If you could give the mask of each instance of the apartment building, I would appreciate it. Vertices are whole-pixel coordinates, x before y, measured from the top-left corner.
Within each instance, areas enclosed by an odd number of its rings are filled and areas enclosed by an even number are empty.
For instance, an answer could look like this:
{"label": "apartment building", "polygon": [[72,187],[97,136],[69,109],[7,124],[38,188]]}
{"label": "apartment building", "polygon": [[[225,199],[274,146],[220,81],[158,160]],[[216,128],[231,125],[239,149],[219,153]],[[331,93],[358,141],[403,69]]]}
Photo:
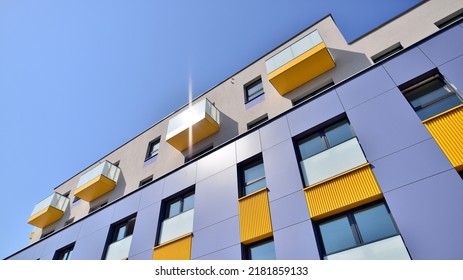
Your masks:
{"label": "apartment building", "polygon": [[38,202],[27,222],[35,227],[30,237],[32,244],[5,259],[222,259],[463,259],[463,224],[460,220],[463,209],[463,38],[463,1],[426,1],[352,42],[347,43],[330,14],[181,108],[51,191],[50,196]]}

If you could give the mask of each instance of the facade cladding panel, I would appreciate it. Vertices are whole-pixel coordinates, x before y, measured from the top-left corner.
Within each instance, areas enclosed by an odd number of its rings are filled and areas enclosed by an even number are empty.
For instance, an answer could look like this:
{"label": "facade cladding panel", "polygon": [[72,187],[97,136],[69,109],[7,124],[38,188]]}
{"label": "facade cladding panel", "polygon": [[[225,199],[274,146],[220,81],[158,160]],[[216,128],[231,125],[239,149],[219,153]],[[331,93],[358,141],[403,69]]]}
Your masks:
{"label": "facade cladding panel", "polygon": [[[437,72],[461,95],[463,86],[463,28],[457,23],[425,39],[416,39],[415,45],[404,44],[405,50],[351,77],[351,73],[337,80],[338,71],[350,68],[334,55],[337,67],[281,97],[265,78],[265,73],[253,73],[243,85],[261,75],[265,89],[266,101],[255,105],[241,116],[242,105],[234,113],[231,107],[227,115],[243,127],[257,116],[245,115],[256,109],[260,115],[268,114],[269,120],[259,126],[232,139],[226,138],[227,132],[223,129],[206,140],[214,143],[213,150],[163,175],[157,174],[152,183],[132,190],[124,197],[112,197],[107,206],[76,218],[72,224],[63,228],[64,218],[43,230],[56,229],[50,236],[40,238],[36,236],[32,244],[6,259],[53,259],[56,251],[75,242],[72,259],[102,259],[112,227],[119,222],[136,215],[128,259],[151,259],[157,240],[166,202],[194,188],[195,193],[193,227],[191,242],[191,259],[210,259],[230,260],[243,258],[243,245],[240,239],[239,188],[238,166],[261,153],[265,173],[272,234],[277,259],[323,259],[322,245],[318,230],[320,224],[333,216],[316,221],[309,216],[309,206],[304,195],[304,185],[299,164],[300,156],[296,145],[301,136],[315,132],[343,118],[347,119],[373,172],[384,197],[383,201],[388,208],[407,249],[412,259],[463,259],[463,224],[459,222],[463,207],[463,181],[398,87],[422,75]],[[287,111],[289,103],[317,86],[326,77],[333,78],[334,86],[321,94]],[[121,175],[126,181],[137,182],[149,175],[146,171],[140,178],[129,178],[129,172],[121,163]],[[90,206],[81,201],[68,209],[63,217],[70,218],[69,213]],[[204,95],[214,101],[219,111],[225,107],[213,93]],[[280,112],[273,111],[279,104],[269,106],[271,100],[283,104]],[[426,1],[422,5],[438,5],[438,1]],[[160,152],[156,165],[164,161]],[[181,153],[169,146],[177,157]],[[327,48],[336,47],[327,40]],[[366,205],[357,205],[353,212]],[[368,40],[370,34],[359,40]],[[324,28],[319,28],[322,38]],[[115,186],[120,193],[121,186]],[[435,33],[435,28],[427,34]]]}

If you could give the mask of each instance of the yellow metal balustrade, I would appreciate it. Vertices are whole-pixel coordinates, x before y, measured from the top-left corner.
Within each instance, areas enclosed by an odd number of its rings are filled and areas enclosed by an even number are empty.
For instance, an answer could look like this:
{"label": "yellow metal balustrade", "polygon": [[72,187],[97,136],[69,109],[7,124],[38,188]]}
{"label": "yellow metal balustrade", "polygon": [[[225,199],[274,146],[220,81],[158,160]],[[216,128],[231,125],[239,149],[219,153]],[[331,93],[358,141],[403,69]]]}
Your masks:
{"label": "yellow metal balustrade", "polygon": [[39,203],[35,206],[29,219],[28,218],[28,223],[39,228],[43,228],[59,220],[63,216],[66,209],[69,203],[69,198],[68,198],[57,193],[56,192]]}
{"label": "yellow metal balustrade", "polygon": [[435,140],[446,155],[453,166],[459,171],[463,170],[463,104],[453,108],[431,118],[424,120],[423,123],[429,131]]}
{"label": "yellow metal balustrade", "polygon": [[84,200],[89,202],[94,200],[99,197],[111,191],[115,188],[118,178],[121,169],[107,161],[105,161],[94,168],[85,174],[81,176],[78,185],[77,189],[75,191],[74,195]]}
{"label": "yellow metal balustrade", "polygon": [[369,202],[374,201],[383,197],[381,190],[376,180],[369,164],[365,164],[361,166],[306,188],[305,193],[310,214],[312,219],[317,220],[325,218],[335,214],[343,212]]}
{"label": "yellow metal balustrade", "polygon": [[192,232],[188,234],[183,236],[165,243],[154,248],[152,259],[155,260],[187,260],[191,259],[191,255],[192,237],[193,237]]}
{"label": "yellow metal balustrade", "polygon": [[241,242],[246,245],[269,237],[273,235],[268,195],[268,189],[266,188],[260,190],[239,199],[239,206],[240,228]]}
{"label": "yellow metal balustrade", "polygon": [[326,45],[317,31],[314,31],[272,57],[266,61],[267,71],[269,80],[279,93],[283,95],[311,80],[329,70],[335,67],[335,63]]}

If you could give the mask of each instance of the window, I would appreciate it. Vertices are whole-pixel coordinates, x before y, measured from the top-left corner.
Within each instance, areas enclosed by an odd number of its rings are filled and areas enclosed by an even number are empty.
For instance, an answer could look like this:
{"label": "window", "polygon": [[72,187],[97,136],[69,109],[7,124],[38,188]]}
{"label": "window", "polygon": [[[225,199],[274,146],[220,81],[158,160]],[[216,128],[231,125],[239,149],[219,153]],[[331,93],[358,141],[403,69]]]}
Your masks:
{"label": "window", "polygon": [[268,120],[268,118],[267,114],[264,115],[247,124],[247,126],[248,130],[249,130],[263,123]]}
{"label": "window", "polygon": [[53,259],[56,260],[67,260],[71,259],[71,257],[74,247],[74,243],[71,244],[61,249],[56,251]]}
{"label": "window", "polygon": [[240,166],[240,187],[241,185],[240,192],[241,196],[245,196],[249,194],[253,193],[261,189],[266,188],[266,181],[263,161],[261,157],[255,159],[250,162],[249,161]]}
{"label": "window", "polygon": [[158,139],[151,141],[148,145],[148,147],[146,155],[145,160],[147,160],[156,156],[157,154],[158,156],[159,147],[160,143],[160,139],[158,137]]}
{"label": "window", "polygon": [[139,187],[141,187],[148,184],[149,183],[153,181],[153,175],[152,175],[148,176],[148,177],[144,179],[139,182]]}
{"label": "window", "polygon": [[253,82],[245,87],[245,99],[246,103],[251,101],[260,96],[264,94],[263,85],[262,86],[262,81],[261,79],[257,79],[259,80]]}
{"label": "window", "polygon": [[301,160],[308,158],[318,153],[337,145],[350,139],[354,137],[354,134],[347,120],[343,120],[339,122],[319,131],[308,136],[297,142],[299,149]]}
{"label": "window", "polygon": [[462,102],[461,98],[454,90],[440,75],[436,75],[402,91],[409,102],[421,120],[425,120],[429,118],[452,108],[463,103]]}
{"label": "window", "polygon": [[73,217],[69,219],[65,222],[64,226],[66,226],[72,223],[73,223],[74,219],[74,217]]}
{"label": "window", "polygon": [[127,218],[120,222],[116,223],[112,225],[108,239],[107,246],[105,252],[105,259],[115,259],[119,260],[127,258],[129,251],[131,243],[131,236],[133,235],[136,218],[135,216],[130,216],[132,217]]}
{"label": "window", "polygon": [[387,207],[384,203],[380,203],[356,210],[352,210],[343,214],[318,223],[318,227],[322,245],[323,255],[327,255],[376,241],[397,235],[398,232]]}
{"label": "window", "polygon": [[327,82],[324,85],[316,89],[293,101],[293,106],[303,103],[305,101],[317,96],[333,86],[334,86],[334,82],[331,80]]}
{"label": "window", "polygon": [[190,192],[176,198],[175,200],[171,201],[166,204],[166,214],[165,218],[167,219],[178,215],[194,208],[194,192]]}
{"label": "window", "polygon": [[91,213],[105,206],[106,204],[107,206],[107,201],[106,201],[104,202],[103,202],[90,208],[89,213]]}
{"label": "window", "polygon": [[375,55],[371,57],[372,61],[375,63],[381,62],[382,61],[400,51],[403,49],[402,44],[401,46],[400,42],[389,47]]}
{"label": "window", "polygon": [[434,23],[439,29],[441,29],[452,24],[453,23],[458,21],[462,19],[463,17],[463,9],[461,9],[457,11],[440,20]]}
{"label": "window", "polygon": [[273,237],[272,239],[268,239],[258,242],[249,245],[245,247],[245,259],[252,260],[274,260],[276,259],[274,243]]}

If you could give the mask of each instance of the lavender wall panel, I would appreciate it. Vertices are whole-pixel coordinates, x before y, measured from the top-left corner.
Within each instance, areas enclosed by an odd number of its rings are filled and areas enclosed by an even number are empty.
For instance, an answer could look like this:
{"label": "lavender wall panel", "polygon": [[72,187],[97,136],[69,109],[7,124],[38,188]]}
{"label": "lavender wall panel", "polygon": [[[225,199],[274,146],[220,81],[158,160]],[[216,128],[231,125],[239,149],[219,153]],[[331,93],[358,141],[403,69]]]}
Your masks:
{"label": "lavender wall panel", "polygon": [[106,226],[109,226],[112,222],[112,218],[114,210],[114,205],[110,205],[94,213],[86,218],[82,221],[81,222],[83,223],[81,229],[79,233],[79,238],[81,238]]}
{"label": "lavender wall panel", "polygon": [[108,233],[110,226],[106,226],[85,236],[77,240],[73,252],[72,259],[79,260],[98,260],[102,258],[104,247],[107,239]]}
{"label": "lavender wall panel", "polygon": [[320,259],[315,239],[312,225],[310,220],[279,230],[274,232],[275,248],[277,259],[282,260],[318,260]]}
{"label": "lavender wall panel", "polygon": [[30,247],[8,258],[8,260],[33,260],[39,258],[40,258],[40,254],[36,254],[38,247],[37,245],[34,246]]}
{"label": "lavender wall panel", "polygon": [[163,192],[165,179],[162,179],[144,188],[141,192],[141,197],[139,207],[139,209],[143,209],[143,208],[153,204],[162,200],[162,194]]}
{"label": "lavender wall panel", "polygon": [[238,214],[238,187],[236,169],[236,165],[229,168],[206,179],[196,184],[195,199],[194,225],[193,223],[194,232],[198,230],[234,216]]}
{"label": "lavender wall panel", "polygon": [[431,136],[421,122],[412,108],[398,89],[393,89],[369,101],[362,104],[347,112],[348,117],[362,147],[367,159],[371,162],[405,148],[430,138]]}
{"label": "lavender wall panel", "polygon": [[439,66],[463,54],[463,29],[459,26],[455,26],[420,44],[419,48],[425,53],[436,66]]}
{"label": "lavender wall panel", "polygon": [[446,80],[452,84],[462,96],[463,92],[463,56],[461,56],[457,58],[446,63],[439,67],[439,70]]}
{"label": "lavender wall panel", "polygon": [[270,204],[270,208],[272,220],[272,226],[274,231],[296,224],[306,220],[310,219],[307,205],[305,197],[302,189],[286,196],[273,201]]}
{"label": "lavender wall panel", "polygon": [[240,162],[261,152],[262,151],[261,146],[259,130],[254,132],[241,138],[236,141],[236,146],[237,162]]}
{"label": "lavender wall panel", "polygon": [[77,240],[81,227],[83,223],[79,222],[78,222],[76,223],[75,223],[63,230],[59,233],[60,237],[58,244],[58,247],[62,247],[67,245]]}
{"label": "lavender wall panel", "polygon": [[235,164],[236,164],[236,154],[235,143],[232,143],[203,158],[198,161],[197,174],[197,181],[200,181],[227,168]]}
{"label": "lavender wall panel", "polygon": [[348,110],[353,108],[368,100],[369,100],[393,88],[396,86],[383,67],[376,67],[347,82],[336,88],[336,91],[345,109]]}
{"label": "lavender wall panel", "polygon": [[241,250],[241,246],[242,245],[238,244],[227,248],[196,258],[196,260],[240,260],[242,257]]}
{"label": "lavender wall panel", "polygon": [[192,259],[199,258],[209,254],[235,245],[240,245],[239,218],[236,216],[231,218],[217,223],[208,227],[202,229],[198,231],[193,231],[192,255]]}
{"label": "lavender wall panel", "polygon": [[398,55],[384,63],[383,66],[392,78],[396,85],[400,85],[420,75],[421,74],[433,69],[435,66],[424,54],[419,48],[414,48]]}
{"label": "lavender wall panel", "polygon": [[165,178],[165,183],[164,187],[163,198],[168,197],[178,192],[195,184],[196,179],[197,167],[197,163],[195,162],[188,165]]}
{"label": "lavender wall panel", "polygon": [[451,164],[433,139],[430,139],[399,151],[376,161],[372,162],[374,173],[383,192],[387,192],[430,176],[443,172],[452,168]]}
{"label": "lavender wall panel", "polygon": [[152,250],[154,246],[158,224],[159,217],[160,213],[160,207],[161,203],[159,202],[144,208],[138,212],[133,235],[130,249],[129,253],[129,257],[139,254],[147,250]]}
{"label": "lavender wall panel", "polygon": [[344,109],[335,91],[333,90],[313,100],[299,108],[293,111],[287,115],[291,135],[294,136],[302,132],[328,120],[344,112]]}
{"label": "lavender wall panel", "polygon": [[263,156],[267,185],[269,189],[269,200],[272,201],[302,189],[303,185],[296,157],[292,140],[290,139],[263,151]]}
{"label": "lavender wall panel", "polygon": [[46,255],[50,254],[54,254],[56,250],[57,250],[64,246],[59,246],[59,242],[61,237],[59,232],[45,239],[43,242],[42,250],[39,252],[37,252],[39,255],[41,259]]}
{"label": "lavender wall panel", "polygon": [[127,216],[131,215],[136,212],[139,208],[139,205],[141,196],[141,192],[137,192],[127,196],[126,196],[121,200],[117,202],[114,206],[114,210],[112,218],[112,223],[116,222],[127,217]]}
{"label": "lavender wall panel", "polygon": [[263,150],[267,149],[291,137],[288,124],[286,117],[281,117],[260,129],[261,141]]}
{"label": "lavender wall panel", "polygon": [[463,235],[463,223],[461,223],[461,213],[463,213],[463,182],[454,169],[446,172],[424,179],[385,194],[386,200],[407,247],[413,259],[463,259],[463,243],[461,238]]}
{"label": "lavender wall panel", "polygon": [[129,260],[152,260],[153,250],[151,249],[149,250],[147,250],[135,255],[131,256],[129,256]]}

